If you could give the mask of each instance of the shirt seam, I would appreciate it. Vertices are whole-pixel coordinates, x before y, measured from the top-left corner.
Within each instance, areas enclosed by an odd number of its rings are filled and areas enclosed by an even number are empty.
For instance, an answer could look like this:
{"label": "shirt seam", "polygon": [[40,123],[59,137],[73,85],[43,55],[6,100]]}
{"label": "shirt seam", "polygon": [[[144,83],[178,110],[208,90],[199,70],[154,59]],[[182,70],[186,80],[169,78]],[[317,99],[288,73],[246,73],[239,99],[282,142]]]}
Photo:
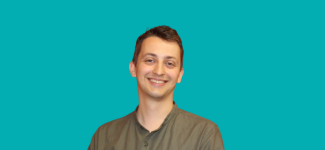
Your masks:
{"label": "shirt seam", "polygon": [[199,118],[190,116],[185,113],[181,111],[178,112],[181,113],[186,116],[194,119],[201,120],[202,120],[209,123],[210,124],[216,125],[215,124],[215,123],[205,118]]}

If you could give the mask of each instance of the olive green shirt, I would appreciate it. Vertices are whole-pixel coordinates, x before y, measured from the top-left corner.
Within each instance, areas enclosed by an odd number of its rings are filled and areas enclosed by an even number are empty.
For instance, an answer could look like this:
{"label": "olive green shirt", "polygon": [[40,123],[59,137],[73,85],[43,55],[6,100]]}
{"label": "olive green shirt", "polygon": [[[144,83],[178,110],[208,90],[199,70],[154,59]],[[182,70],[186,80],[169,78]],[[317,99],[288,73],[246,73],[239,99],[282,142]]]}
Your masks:
{"label": "olive green shirt", "polygon": [[90,144],[88,150],[224,150],[221,134],[217,125],[211,121],[178,108],[175,102],[172,110],[165,119],[161,126],[157,130],[150,132],[139,123],[136,116],[137,106],[136,110],[126,116],[116,120],[111,121],[99,127],[93,136]]}

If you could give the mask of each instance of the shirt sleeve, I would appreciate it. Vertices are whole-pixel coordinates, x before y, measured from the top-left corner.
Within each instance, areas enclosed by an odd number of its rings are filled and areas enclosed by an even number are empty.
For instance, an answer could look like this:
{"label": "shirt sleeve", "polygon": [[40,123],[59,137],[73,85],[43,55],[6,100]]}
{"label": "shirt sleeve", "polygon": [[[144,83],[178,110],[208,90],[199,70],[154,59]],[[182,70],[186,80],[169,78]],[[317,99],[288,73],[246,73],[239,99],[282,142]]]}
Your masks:
{"label": "shirt sleeve", "polygon": [[214,125],[211,129],[207,129],[205,135],[201,148],[201,150],[224,150],[223,140],[222,139],[220,131],[217,125]]}

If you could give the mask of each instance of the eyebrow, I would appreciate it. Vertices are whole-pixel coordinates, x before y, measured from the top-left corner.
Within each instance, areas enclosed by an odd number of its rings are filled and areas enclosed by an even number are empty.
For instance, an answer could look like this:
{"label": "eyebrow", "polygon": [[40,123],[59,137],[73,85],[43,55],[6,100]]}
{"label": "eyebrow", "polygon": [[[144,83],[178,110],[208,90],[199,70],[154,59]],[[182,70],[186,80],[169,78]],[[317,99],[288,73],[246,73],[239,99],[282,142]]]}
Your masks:
{"label": "eyebrow", "polygon": [[[150,56],[157,57],[157,55],[152,53],[146,53],[144,56],[144,57],[149,55]],[[173,59],[177,60],[175,57],[169,56],[164,57],[168,59]]]}

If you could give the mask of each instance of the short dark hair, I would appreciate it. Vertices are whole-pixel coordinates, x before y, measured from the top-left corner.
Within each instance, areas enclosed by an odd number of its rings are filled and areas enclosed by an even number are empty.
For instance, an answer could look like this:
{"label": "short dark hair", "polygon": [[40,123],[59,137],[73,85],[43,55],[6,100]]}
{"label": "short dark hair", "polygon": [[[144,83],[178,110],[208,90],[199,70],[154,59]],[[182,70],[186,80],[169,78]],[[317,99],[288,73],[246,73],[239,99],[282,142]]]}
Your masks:
{"label": "short dark hair", "polygon": [[180,37],[176,31],[168,26],[166,26],[162,25],[164,26],[159,26],[152,28],[144,33],[145,34],[140,35],[137,40],[136,43],[133,59],[134,60],[132,60],[136,67],[137,63],[139,54],[140,54],[142,42],[147,38],[153,36],[158,37],[164,40],[169,41],[173,41],[177,42],[180,48],[180,50],[181,64],[180,69],[182,69],[183,63],[183,57],[184,53],[181,40]]}

